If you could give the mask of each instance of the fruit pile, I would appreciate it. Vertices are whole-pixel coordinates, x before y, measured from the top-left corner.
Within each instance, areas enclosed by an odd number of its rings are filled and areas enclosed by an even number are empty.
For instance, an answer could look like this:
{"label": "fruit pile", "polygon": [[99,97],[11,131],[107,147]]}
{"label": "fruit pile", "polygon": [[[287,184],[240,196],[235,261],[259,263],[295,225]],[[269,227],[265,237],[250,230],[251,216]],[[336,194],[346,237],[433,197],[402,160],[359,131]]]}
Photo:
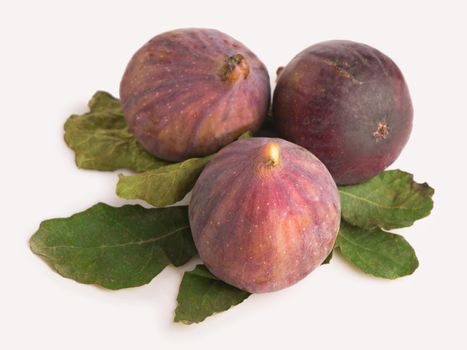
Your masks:
{"label": "fruit pile", "polygon": [[[180,29],[157,35],[136,52],[127,66],[120,85],[120,101],[106,92],[97,92],[89,103],[90,111],[83,115],[73,115],[65,122],[65,142],[75,152],[78,168],[108,171],[128,168],[136,174],[119,176],[116,192],[121,198],[142,200],[156,208],[128,205],[117,208],[101,203],[68,218],[45,220],[30,241],[31,250],[42,257],[60,274],[80,282],[116,289],[139,286],[148,283],[169,264],[179,267],[198,254],[203,264],[185,274],[180,286],[175,321],[185,323],[199,322],[244,300],[251,293],[271,292],[291,286],[319,266],[330,261],[335,250],[366,273],[392,279],[410,274],[419,266],[415,253],[404,237],[383,230],[409,226],[432,211],[433,188],[414,182],[412,175],[398,170],[383,171],[399,156],[411,133],[413,110],[408,89],[400,70],[391,59],[372,47],[349,41],[328,41],[311,46],[300,53],[285,67],[279,69],[271,107],[270,84],[267,69],[254,53],[230,36],[212,29]],[[190,206],[169,206],[183,199],[191,191]]]}

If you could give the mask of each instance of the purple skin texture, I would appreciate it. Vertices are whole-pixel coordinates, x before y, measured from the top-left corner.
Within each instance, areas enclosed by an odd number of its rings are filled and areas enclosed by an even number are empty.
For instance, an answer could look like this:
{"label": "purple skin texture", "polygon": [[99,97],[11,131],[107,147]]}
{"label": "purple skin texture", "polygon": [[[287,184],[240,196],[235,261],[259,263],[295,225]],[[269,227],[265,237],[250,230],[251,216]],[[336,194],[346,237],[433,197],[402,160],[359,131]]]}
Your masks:
{"label": "purple skin texture", "polygon": [[270,86],[268,73],[263,63],[245,46],[228,35],[212,29],[180,29],[161,34],[153,38],[135,53],[127,67],[120,85],[120,96],[127,121],[138,142],[149,152],[162,159],[170,161],[178,161],[211,154],[236,139],[244,132],[257,130],[266,116],[270,100]]}
{"label": "purple skin texture", "polygon": [[327,169],[315,156],[305,149],[282,139],[256,137],[237,141],[220,150],[203,171],[194,187],[189,208],[190,224],[194,240],[201,259],[215,276],[229,284],[252,293],[269,292],[288,287],[302,279],[323,262],[333,248],[340,222],[340,202],[336,185]]}
{"label": "purple skin texture", "polygon": [[328,41],[311,46],[300,53],[280,72],[273,98],[273,116],[276,130],[281,137],[307,148],[325,164],[339,185],[347,185],[361,183],[377,175],[396,160],[408,140],[412,128],[413,110],[408,88],[400,70],[390,58],[370,46],[349,41]]}

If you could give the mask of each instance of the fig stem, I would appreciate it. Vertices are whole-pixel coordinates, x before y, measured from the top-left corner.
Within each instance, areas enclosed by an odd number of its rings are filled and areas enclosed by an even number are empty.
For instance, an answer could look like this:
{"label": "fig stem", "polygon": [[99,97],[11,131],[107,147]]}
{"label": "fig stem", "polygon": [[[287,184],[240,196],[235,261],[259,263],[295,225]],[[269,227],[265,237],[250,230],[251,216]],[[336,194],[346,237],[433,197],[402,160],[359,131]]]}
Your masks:
{"label": "fig stem", "polygon": [[235,82],[241,78],[246,79],[249,74],[249,66],[247,60],[240,54],[236,54],[232,56],[226,56],[225,60],[220,72],[220,76],[223,81]]}
{"label": "fig stem", "polygon": [[279,165],[280,163],[280,148],[278,144],[274,142],[269,142],[264,146],[262,154],[265,160],[274,167]]}
{"label": "fig stem", "polygon": [[280,76],[280,75],[284,69],[284,68],[285,67],[281,66],[277,68],[276,73],[276,82],[277,82]]}

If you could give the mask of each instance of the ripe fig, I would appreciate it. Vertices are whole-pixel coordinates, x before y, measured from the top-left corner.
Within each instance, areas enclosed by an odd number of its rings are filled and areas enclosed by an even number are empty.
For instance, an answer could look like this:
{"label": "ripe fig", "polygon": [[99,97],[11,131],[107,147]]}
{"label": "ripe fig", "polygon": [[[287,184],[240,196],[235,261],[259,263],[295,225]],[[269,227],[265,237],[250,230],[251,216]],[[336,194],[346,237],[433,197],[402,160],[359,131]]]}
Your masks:
{"label": "ripe fig", "polygon": [[324,165],[312,154],[302,147],[281,139],[255,137],[237,141],[223,148],[208,164],[195,184],[189,208],[189,218],[195,244],[201,258],[211,272],[220,279],[234,286],[252,293],[274,291],[290,286],[303,278],[323,262],[333,248],[340,222],[340,205],[338,192],[332,177]]}
{"label": "ripe fig", "polygon": [[120,95],[126,119],[138,142],[148,151],[158,157],[170,161],[180,161],[188,158],[209,155],[236,139],[244,132],[258,129],[267,113],[270,99],[270,87],[268,73],[263,63],[245,46],[228,35],[212,29],[180,29],[161,34],[153,38],[135,53],[128,65],[122,79],[120,87]]}
{"label": "ripe fig", "polygon": [[390,58],[370,46],[349,41],[328,41],[311,46],[300,53],[280,72],[273,98],[273,113],[275,128],[280,136],[306,148],[318,157],[327,167],[333,176],[337,184],[346,185],[363,182],[378,174],[395,161],[408,140],[412,126],[413,109],[407,85],[400,70]]}

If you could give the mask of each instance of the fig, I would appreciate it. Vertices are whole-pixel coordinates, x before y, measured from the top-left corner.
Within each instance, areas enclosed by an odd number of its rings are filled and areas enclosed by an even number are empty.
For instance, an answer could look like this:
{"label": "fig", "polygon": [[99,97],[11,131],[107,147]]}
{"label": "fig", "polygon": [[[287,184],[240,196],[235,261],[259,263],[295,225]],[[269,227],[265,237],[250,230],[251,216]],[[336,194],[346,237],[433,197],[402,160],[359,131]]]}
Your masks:
{"label": "fig", "polygon": [[299,53],[280,73],[274,93],[273,102],[273,115],[276,132],[283,138],[307,148],[325,164],[338,185],[348,185],[363,182],[377,175],[396,160],[408,140],[412,127],[413,109],[407,85],[400,70],[391,59],[376,49],[360,43],[339,40],[323,42],[312,46]]}
{"label": "fig", "polygon": [[220,279],[243,290],[253,293],[276,291],[298,282],[323,262],[333,248],[340,222],[340,205],[337,187],[326,167],[311,153],[302,147],[281,139],[256,137],[236,141],[220,150],[208,164],[195,184],[189,206],[189,217],[194,241],[201,259],[212,273]]}
{"label": "fig", "polygon": [[210,154],[236,139],[244,132],[257,130],[266,116],[270,101],[270,87],[268,73],[263,63],[245,46],[231,37],[216,30],[199,28],[173,30],[154,37],[134,54],[125,70],[120,87],[120,95],[126,120],[137,141],[148,151],[159,158],[170,161],[178,161]]}

